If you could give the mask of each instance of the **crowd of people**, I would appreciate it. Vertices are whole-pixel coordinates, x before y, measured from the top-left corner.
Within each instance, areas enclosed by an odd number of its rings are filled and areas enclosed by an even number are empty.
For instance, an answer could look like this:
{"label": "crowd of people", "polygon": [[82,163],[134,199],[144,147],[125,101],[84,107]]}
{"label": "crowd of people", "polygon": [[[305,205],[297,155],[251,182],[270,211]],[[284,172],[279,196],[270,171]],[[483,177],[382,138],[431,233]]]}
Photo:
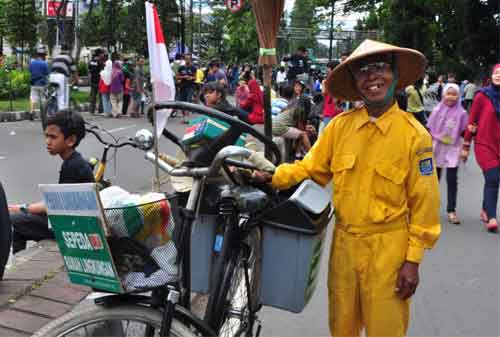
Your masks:
{"label": "crowd of people", "polygon": [[140,56],[134,59],[130,58],[125,58],[122,60],[118,54],[112,54],[109,59],[105,52],[101,49],[96,49],[91,61],[89,63],[90,85],[90,113],[95,114],[97,107],[97,112],[108,117],[119,118],[125,115],[132,117],[138,117],[144,114],[145,110],[146,94],[145,88],[146,82],[146,76],[144,68],[145,62],[145,58]]}

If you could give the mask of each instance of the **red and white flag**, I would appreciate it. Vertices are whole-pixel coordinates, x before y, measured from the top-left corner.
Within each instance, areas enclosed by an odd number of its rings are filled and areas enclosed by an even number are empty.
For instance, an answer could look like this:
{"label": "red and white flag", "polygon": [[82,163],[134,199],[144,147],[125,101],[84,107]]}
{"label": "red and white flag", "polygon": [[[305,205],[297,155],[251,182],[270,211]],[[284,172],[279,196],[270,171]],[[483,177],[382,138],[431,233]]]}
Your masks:
{"label": "red and white flag", "polygon": [[[150,69],[151,81],[153,85],[154,101],[155,104],[175,99],[175,87],[172,70],[170,65],[164,37],[156,6],[146,0],[145,4],[148,46],[150,65]],[[170,109],[156,110],[156,131],[158,136],[160,136],[167,123],[170,113]]]}

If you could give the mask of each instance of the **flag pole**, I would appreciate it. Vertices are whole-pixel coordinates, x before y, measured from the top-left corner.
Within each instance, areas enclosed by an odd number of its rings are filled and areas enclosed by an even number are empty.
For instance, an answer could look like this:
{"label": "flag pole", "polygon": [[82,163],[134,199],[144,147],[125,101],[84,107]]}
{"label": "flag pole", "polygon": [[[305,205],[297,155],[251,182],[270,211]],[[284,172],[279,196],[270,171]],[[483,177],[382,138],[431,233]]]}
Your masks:
{"label": "flag pole", "polygon": [[153,111],[153,118],[154,138],[154,142],[155,164],[155,181],[153,185],[153,190],[156,192],[160,192],[160,187],[159,164],[159,140],[157,128],[157,118],[156,101],[154,93],[154,85],[153,87],[152,93]]}

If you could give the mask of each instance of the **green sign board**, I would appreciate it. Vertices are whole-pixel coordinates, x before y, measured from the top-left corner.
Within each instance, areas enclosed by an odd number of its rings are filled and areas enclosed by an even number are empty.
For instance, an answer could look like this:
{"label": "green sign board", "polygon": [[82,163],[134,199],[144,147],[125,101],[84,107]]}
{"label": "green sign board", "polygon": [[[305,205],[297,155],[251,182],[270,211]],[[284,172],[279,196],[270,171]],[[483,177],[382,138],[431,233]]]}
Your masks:
{"label": "green sign board", "polygon": [[71,282],[115,293],[123,293],[124,289],[115,267],[109,247],[106,240],[103,212],[95,184],[60,184],[56,185],[39,185],[48,211],[48,216]]}

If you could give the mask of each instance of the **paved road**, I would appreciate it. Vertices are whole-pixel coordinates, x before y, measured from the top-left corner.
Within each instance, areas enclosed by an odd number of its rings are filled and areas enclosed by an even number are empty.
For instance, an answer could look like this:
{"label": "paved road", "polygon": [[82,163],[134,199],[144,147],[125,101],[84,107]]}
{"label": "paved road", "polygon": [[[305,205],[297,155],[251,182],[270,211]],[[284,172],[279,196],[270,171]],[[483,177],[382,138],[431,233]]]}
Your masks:
{"label": "paved road", "polygon": [[[421,285],[413,300],[410,336],[499,336],[500,269],[499,264],[500,252],[499,235],[488,234],[479,223],[478,218],[481,201],[483,179],[473,157],[464,169],[460,171],[458,210],[463,222],[460,227],[444,223],[445,212],[442,208],[443,234],[436,248],[427,254],[421,269]],[[39,199],[37,184],[44,182],[56,182],[61,159],[47,156],[39,124],[27,121],[0,124],[0,175],[10,202],[33,201]],[[321,278],[317,290],[303,314],[292,314],[266,307],[260,315],[263,322],[263,336],[328,336],[327,317],[326,264],[329,248],[329,240],[323,255]],[[142,153],[131,148],[118,152],[115,183],[132,191],[146,190],[150,188],[153,171],[151,164],[143,159]],[[115,136],[126,137],[133,135],[136,130],[147,126],[144,120],[128,119],[112,120],[95,117],[95,121],[104,127],[112,130]],[[90,134],[82,143],[79,149],[84,155],[100,155],[102,148]],[[170,125],[175,132],[181,132],[184,127],[177,118]],[[166,141],[162,141],[161,149],[171,153],[176,149]]]}

